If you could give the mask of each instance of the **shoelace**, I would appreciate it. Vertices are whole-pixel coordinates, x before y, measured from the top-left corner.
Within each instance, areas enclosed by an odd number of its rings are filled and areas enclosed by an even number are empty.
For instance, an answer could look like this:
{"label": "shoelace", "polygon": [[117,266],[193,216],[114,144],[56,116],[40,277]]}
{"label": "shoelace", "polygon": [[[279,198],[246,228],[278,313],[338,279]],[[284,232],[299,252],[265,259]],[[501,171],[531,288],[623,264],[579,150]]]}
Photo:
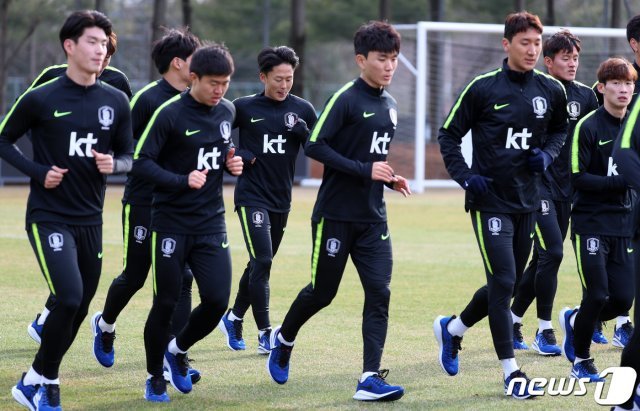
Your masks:
{"label": "shoelace", "polygon": [[165,391],[166,393],[166,382],[163,377],[160,377],[152,376],[150,382],[152,392],[156,395],[162,395]]}
{"label": "shoelace", "polygon": [[510,374],[509,378],[513,379],[516,378],[523,378],[528,381],[530,381],[529,380],[526,374],[519,369],[515,371]]}
{"label": "shoelace", "polygon": [[44,402],[43,400],[44,405],[47,405],[52,407],[56,407],[60,405],[60,394],[59,385],[53,384],[45,384],[46,396]]}
{"label": "shoelace", "polygon": [[557,343],[556,337],[553,329],[547,329],[542,331],[542,335],[543,337],[549,345],[556,345]]}
{"label": "shoelace", "polygon": [[189,361],[187,357],[187,356],[186,352],[185,354],[176,354],[176,362],[178,370],[178,372],[181,376],[186,377],[188,372],[189,365]]}
{"label": "shoelace", "polygon": [[284,344],[280,344],[279,346],[279,350],[280,354],[278,359],[278,363],[281,368],[283,368],[287,366],[289,362],[291,354],[292,348],[291,346],[288,346]]}
{"label": "shoelace", "polygon": [[237,340],[241,340],[243,337],[243,322],[238,320],[234,321],[233,320],[233,325],[235,333],[235,336]]}
{"label": "shoelace", "polygon": [[523,336],[521,329],[522,325],[521,323],[514,323],[513,325],[513,329],[514,339],[518,341],[519,342],[523,342],[524,339]]}
{"label": "shoelace", "polygon": [[113,349],[113,344],[116,337],[115,332],[115,331],[111,333],[103,331],[101,335],[102,347],[104,352],[106,353],[110,353]]}
{"label": "shoelace", "polygon": [[452,341],[451,348],[451,358],[456,358],[458,354],[459,351],[462,350],[461,343],[463,337],[456,336],[452,336],[451,343]]}
{"label": "shoelace", "polygon": [[385,380],[390,370],[386,369],[382,369],[377,372],[377,374],[373,375],[373,383],[379,386],[385,386],[389,385]]}
{"label": "shoelace", "polygon": [[579,362],[578,365],[581,367],[589,374],[599,374],[599,373],[596,367],[592,358]]}

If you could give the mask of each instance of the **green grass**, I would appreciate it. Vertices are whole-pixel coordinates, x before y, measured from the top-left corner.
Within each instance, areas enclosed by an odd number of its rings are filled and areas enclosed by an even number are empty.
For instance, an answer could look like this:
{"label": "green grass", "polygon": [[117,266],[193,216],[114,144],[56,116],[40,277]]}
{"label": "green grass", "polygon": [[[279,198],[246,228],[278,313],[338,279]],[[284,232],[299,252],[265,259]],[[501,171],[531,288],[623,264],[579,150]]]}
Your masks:
{"label": "green grass", "polygon": [[[382,367],[391,369],[389,382],[405,385],[406,395],[399,402],[388,404],[361,404],[351,399],[361,370],[361,319],[363,292],[353,265],[349,264],[334,302],[308,322],[300,332],[292,358],[289,383],[281,387],[271,382],[265,370],[265,357],[255,354],[257,333],[250,312],[244,324],[248,349],[244,352],[231,352],[226,347],[218,329],[190,350],[194,366],[203,373],[203,379],[189,395],[182,395],[170,388],[171,403],[163,406],[147,404],[142,397],[146,375],[142,332],[151,302],[151,293],[149,284],[135,296],[119,318],[115,366],[111,369],[100,368],[91,354],[91,333],[87,319],[61,366],[62,401],[66,410],[213,409],[357,409],[363,408],[505,410],[546,409],[597,409],[592,386],[586,397],[545,397],[522,402],[503,397],[501,369],[492,345],[487,320],[483,320],[465,335],[461,355],[461,373],[455,377],[447,377],[441,370],[437,360],[437,346],[432,334],[432,322],[436,315],[459,313],[484,280],[484,272],[468,215],[464,213],[462,190],[435,190],[405,199],[397,193],[386,194],[394,252],[394,267],[389,329]],[[20,409],[12,399],[10,389],[31,363],[38,346],[26,334],[26,326],[41,309],[48,293],[24,230],[24,212],[28,189],[24,187],[0,187],[0,409]],[[274,261],[271,279],[271,316],[273,324],[279,324],[297,293],[310,279],[309,261],[311,248],[310,217],[316,190],[296,188],[286,236]],[[103,274],[99,289],[90,307],[90,314],[102,308],[109,284],[121,269],[121,186],[108,188],[105,211]],[[554,311],[554,323],[558,328],[557,313],[562,306],[578,304],[581,293],[572,250],[567,240]],[[567,377],[571,368],[563,357],[544,358],[530,351],[516,353],[518,363],[529,376]],[[231,242],[234,272],[231,302],[235,296],[238,279],[247,257],[237,217],[232,211],[232,187],[225,187],[229,236]],[[608,345],[593,347],[592,352],[600,369],[619,364],[620,350]],[[533,305],[525,319],[524,331],[527,342],[531,344],[537,323]],[[612,325],[605,329],[607,337],[611,337]]]}

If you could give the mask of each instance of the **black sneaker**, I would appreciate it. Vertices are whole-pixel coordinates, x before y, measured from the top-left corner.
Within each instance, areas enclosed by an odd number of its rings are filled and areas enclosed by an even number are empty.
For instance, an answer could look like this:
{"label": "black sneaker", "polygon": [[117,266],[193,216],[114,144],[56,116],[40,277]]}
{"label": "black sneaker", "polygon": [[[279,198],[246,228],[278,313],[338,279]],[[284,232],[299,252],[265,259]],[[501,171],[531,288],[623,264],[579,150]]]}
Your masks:
{"label": "black sneaker", "polygon": [[60,403],[60,389],[58,384],[43,384],[35,395],[34,402],[36,405],[36,409],[41,410],[54,410],[52,411],[62,410]]}

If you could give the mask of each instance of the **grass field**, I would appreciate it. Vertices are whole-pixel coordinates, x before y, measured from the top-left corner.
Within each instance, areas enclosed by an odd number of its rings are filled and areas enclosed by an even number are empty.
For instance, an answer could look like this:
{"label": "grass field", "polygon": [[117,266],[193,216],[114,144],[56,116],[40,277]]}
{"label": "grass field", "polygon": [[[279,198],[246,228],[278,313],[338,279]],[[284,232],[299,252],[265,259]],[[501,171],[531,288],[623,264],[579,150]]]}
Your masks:
{"label": "grass field", "polygon": [[[503,397],[500,366],[493,348],[486,319],[467,332],[460,357],[461,371],[457,377],[448,377],[441,370],[437,360],[437,345],[432,334],[432,320],[439,314],[458,314],[484,280],[482,265],[468,216],[463,209],[462,190],[435,190],[405,199],[397,193],[386,192],[390,228],[394,251],[394,267],[389,331],[382,366],[391,370],[388,381],[405,386],[406,394],[400,401],[388,404],[362,404],[351,399],[361,370],[361,317],[363,293],[354,267],[349,263],[337,297],[331,305],[316,316],[300,331],[292,357],[289,383],[283,386],[272,383],[265,369],[265,358],[256,354],[257,332],[249,311],[245,323],[246,352],[232,352],[226,348],[221,333],[217,330],[190,350],[193,366],[202,372],[203,378],[189,395],[183,395],[170,388],[171,403],[162,406],[149,404],[142,399],[146,375],[142,331],[151,302],[150,284],[135,296],[119,318],[117,326],[116,365],[110,370],[98,365],[91,353],[91,336],[88,318],[63,361],[60,372],[62,404],[66,410],[225,409],[357,409],[371,408],[424,409],[558,410],[599,408],[593,398],[593,386],[585,397],[545,397],[523,402]],[[26,326],[41,309],[48,293],[24,230],[24,214],[28,187],[3,187],[0,194],[0,409],[21,409],[12,399],[10,389],[31,363],[38,346],[27,336]],[[316,190],[296,188],[287,232],[273,266],[271,281],[271,317],[273,324],[279,324],[294,298],[310,277],[309,261],[311,248],[310,217]],[[89,315],[102,308],[109,284],[121,269],[121,225],[120,220],[122,187],[114,186],[108,188],[105,210],[103,274],[99,289],[91,305]],[[577,305],[581,294],[572,250],[567,240],[554,311],[554,325],[558,328],[557,313],[564,305]],[[530,377],[567,377],[571,367],[563,357],[544,358],[529,350],[516,353],[518,363]],[[227,223],[232,250],[234,272],[232,300],[247,256],[237,218],[232,211],[232,186],[226,188]],[[593,347],[592,352],[600,370],[619,364],[621,350],[608,345]],[[528,343],[532,342],[537,323],[533,305],[526,317],[523,330]],[[614,327],[610,325],[604,331],[610,339]]]}

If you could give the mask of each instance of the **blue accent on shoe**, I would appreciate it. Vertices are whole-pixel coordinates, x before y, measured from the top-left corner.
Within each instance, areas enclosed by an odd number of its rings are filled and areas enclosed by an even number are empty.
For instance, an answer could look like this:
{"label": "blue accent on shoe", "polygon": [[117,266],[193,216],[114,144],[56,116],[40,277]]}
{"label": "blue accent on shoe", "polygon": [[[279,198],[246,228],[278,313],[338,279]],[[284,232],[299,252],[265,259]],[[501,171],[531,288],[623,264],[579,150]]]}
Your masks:
{"label": "blue accent on shoe", "polygon": [[270,339],[271,350],[267,362],[267,369],[273,381],[279,384],[284,384],[288,381],[290,357],[293,346],[289,346],[282,344],[278,338],[280,331],[280,325],[272,331]]}
{"label": "blue accent on shoe", "polygon": [[28,335],[38,344],[41,344],[41,340],[42,332],[44,324],[39,326],[38,321],[41,315],[42,314],[38,313],[32,323],[29,324],[27,328]]}
{"label": "blue accent on shoe", "polygon": [[616,347],[623,348],[627,345],[633,333],[634,329],[632,323],[628,321],[620,327],[614,327],[614,332],[613,336],[612,345]]}
{"label": "blue accent on shoe", "polygon": [[201,380],[201,374],[198,370],[193,368],[189,368],[188,371],[188,373],[192,383],[192,385],[195,384]]}
{"label": "blue accent on shoe", "polygon": [[380,370],[377,374],[369,376],[362,382],[358,381],[356,392],[352,399],[363,401],[392,401],[400,399],[404,394],[404,388],[401,386],[393,386],[387,383],[385,380],[389,370]]}
{"label": "blue accent on shoe", "polygon": [[570,376],[577,379],[583,378],[587,378],[590,380],[587,382],[602,382],[606,380],[600,377],[597,369],[594,364],[594,360],[591,358],[589,358],[573,365]]}
{"label": "blue accent on shoe", "polygon": [[[531,391],[529,386],[531,380],[527,377],[525,373],[520,370],[516,370],[507,377],[504,382],[504,389],[505,395],[511,395],[513,398],[521,400],[531,398],[535,395]],[[509,393],[509,386],[515,378],[519,380],[513,382],[512,387],[511,393]],[[537,384],[535,388],[538,388]]]}
{"label": "blue accent on shoe", "polygon": [[168,380],[175,389],[182,393],[187,394],[192,390],[192,383],[191,378],[188,372],[189,367],[186,354],[181,354],[173,355],[167,350],[164,355],[164,361],[163,359],[164,366],[168,373]]}
{"label": "blue accent on shoe", "polygon": [[41,385],[24,385],[24,378],[27,373],[23,373],[20,379],[16,385],[12,389],[12,395],[15,400],[22,405],[28,408],[32,411],[35,411],[36,407],[34,400],[35,395],[39,389]]}
{"label": "blue accent on shoe", "polygon": [[561,348],[557,344],[557,342],[554,331],[553,329],[546,329],[541,332],[537,332],[533,343],[532,348],[540,354],[546,356],[559,356],[562,352]]}
{"label": "blue accent on shoe", "polygon": [[520,323],[513,323],[513,346],[514,350],[528,350],[529,348],[528,346],[524,341],[523,335],[521,330],[522,324]]}
{"label": "blue accent on shoe", "polygon": [[154,402],[169,402],[170,400],[166,388],[166,381],[161,377],[154,377],[152,376],[146,380],[145,393],[144,397],[147,401]]}
{"label": "blue accent on shoe", "polygon": [[270,329],[269,329],[264,332],[262,336],[258,337],[258,346],[257,350],[258,354],[263,355],[268,355],[271,350],[271,347],[270,338],[272,330]]}
{"label": "blue accent on shoe", "polygon": [[561,310],[559,315],[559,319],[560,325],[564,333],[562,345],[562,353],[572,364],[575,360],[575,354],[573,340],[574,342],[574,337],[573,328],[571,327],[570,320],[571,316],[579,310],[576,308],[573,309],[566,307]]}
{"label": "blue accent on shoe", "polygon": [[600,344],[608,344],[609,341],[603,333],[603,323],[602,321],[598,321],[595,328],[591,339],[593,343]]}
{"label": "blue accent on shoe", "polygon": [[111,333],[102,331],[98,324],[102,314],[101,312],[96,312],[91,319],[91,326],[94,338],[93,341],[93,353],[95,358],[101,366],[109,368],[115,363],[115,351],[113,347],[113,342],[115,339],[115,331]]}
{"label": "blue accent on shoe", "polygon": [[459,370],[459,364],[458,353],[461,349],[461,345],[462,337],[454,336],[447,330],[447,324],[457,316],[454,315],[449,317],[439,316],[436,318],[433,324],[433,328],[434,334],[439,346],[439,361],[442,368],[448,375],[453,376],[457,374]]}
{"label": "blue accent on shoe", "polygon": [[38,411],[62,411],[62,408],[60,404],[60,392],[58,384],[42,384],[34,397],[34,402]]}
{"label": "blue accent on shoe", "polygon": [[246,346],[245,342],[242,336],[242,330],[243,320],[238,320],[232,321],[228,319],[228,314],[232,311],[229,309],[222,317],[219,323],[218,322],[218,327],[225,336],[227,345],[230,349],[235,351],[240,350],[245,350]]}

